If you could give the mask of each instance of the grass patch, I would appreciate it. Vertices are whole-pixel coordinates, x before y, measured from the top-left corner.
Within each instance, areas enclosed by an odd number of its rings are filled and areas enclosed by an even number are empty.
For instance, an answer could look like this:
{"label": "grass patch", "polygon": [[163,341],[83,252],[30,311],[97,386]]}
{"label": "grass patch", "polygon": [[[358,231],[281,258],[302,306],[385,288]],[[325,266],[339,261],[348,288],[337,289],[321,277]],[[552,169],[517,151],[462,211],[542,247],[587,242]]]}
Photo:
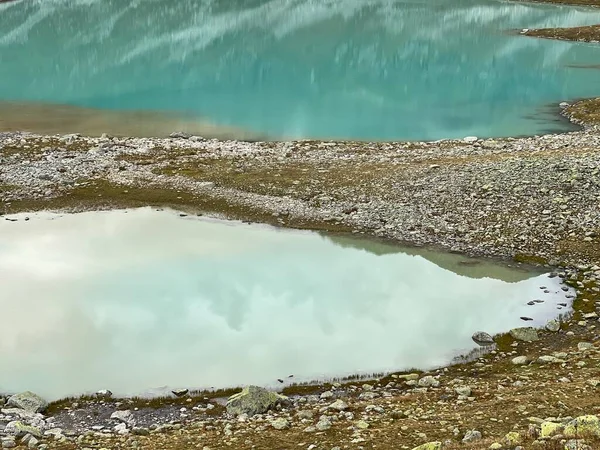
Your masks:
{"label": "grass patch", "polygon": [[600,98],[593,99],[588,99],[579,101],[572,104],[565,108],[564,113],[566,116],[571,118],[577,122],[592,125],[600,125]]}

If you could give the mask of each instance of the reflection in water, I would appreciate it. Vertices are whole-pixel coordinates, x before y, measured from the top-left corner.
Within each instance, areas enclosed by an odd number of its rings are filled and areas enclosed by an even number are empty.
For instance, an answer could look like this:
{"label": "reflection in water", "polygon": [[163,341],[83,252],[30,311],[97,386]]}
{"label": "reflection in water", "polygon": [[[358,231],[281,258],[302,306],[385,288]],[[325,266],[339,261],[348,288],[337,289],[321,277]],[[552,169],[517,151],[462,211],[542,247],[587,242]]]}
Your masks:
{"label": "reflection in water", "polygon": [[[340,246],[315,233],[287,231],[228,222],[203,221],[145,208],[131,211],[97,212],[61,216],[36,214],[28,221],[0,221],[0,309],[5,319],[0,328],[0,359],[4,368],[0,391],[31,389],[52,398],[108,387],[118,394],[135,394],[166,385],[192,387],[230,386],[248,383],[266,384],[294,373],[297,380],[416,367],[428,367],[448,362],[454,354],[472,349],[471,333],[481,329],[493,333],[524,324],[518,316],[533,316],[532,325],[540,325],[558,312],[556,303],[566,301],[557,281],[535,273],[526,279],[519,270],[516,282],[468,277],[471,266],[464,266],[464,276],[442,268],[424,258],[399,252],[370,252],[351,245]],[[514,280],[511,270],[490,268],[490,272]],[[540,298],[546,302],[527,307],[527,301]]]}
{"label": "reflection in water", "polygon": [[50,104],[5,102],[0,102],[0,131],[25,131],[48,135],[70,133],[79,133],[88,136],[100,136],[105,133],[115,136],[150,137],[167,137],[173,132],[183,132],[209,139],[213,138],[225,140],[231,139],[240,140],[259,140],[264,138],[254,133],[229,126],[222,126],[188,117],[179,116],[175,114],[147,111],[121,111],[103,110],[65,105],[54,105]]}
{"label": "reflection in water", "polygon": [[432,250],[427,248],[413,247],[402,247],[381,241],[376,241],[368,239],[360,239],[343,236],[326,235],[330,240],[341,247],[362,249],[377,255],[385,255],[402,253],[406,255],[417,256],[424,258],[442,268],[458,275],[474,278],[491,278],[509,282],[516,282],[526,280],[534,276],[533,268],[527,268],[499,264],[489,259],[470,258],[457,254]]}
{"label": "reflection in water", "polygon": [[176,0],[52,0],[0,4],[0,99],[68,104],[101,109],[175,111],[197,115],[213,123],[228,125],[273,137],[305,137],[383,139],[432,139],[456,137],[537,134],[552,128],[565,129],[565,124],[537,120],[538,107],[574,98],[595,96],[600,93],[596,73],[566,66],[599,64],[597,47],[506,34],[506,30],[587,25],[600,22],[599,10],[492,0]]}

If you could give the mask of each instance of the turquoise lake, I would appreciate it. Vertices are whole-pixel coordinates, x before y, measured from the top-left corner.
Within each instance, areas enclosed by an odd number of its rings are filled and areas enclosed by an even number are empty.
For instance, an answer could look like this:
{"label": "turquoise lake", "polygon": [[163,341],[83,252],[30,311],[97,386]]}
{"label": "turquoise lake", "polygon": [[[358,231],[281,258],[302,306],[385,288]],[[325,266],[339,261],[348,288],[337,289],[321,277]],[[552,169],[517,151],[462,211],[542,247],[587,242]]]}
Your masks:
{"label": "turquoise lake", "polygon": [[[491,0],[28,0],[0,5],[0,100],[82,106],[109,111],[138,110],[167,113],[222,126],[249,133],[272,138],[329,138],[379,140],[429,140],[447,138],[529,135],[571,129],[568,123],[557,119],[559,101],[600,95],[600,70],[571,67],[600,64],[600,46],[519,37],[514,29],[600,24],[600,10]],[[0,126],[15,128],[14,118],[4,110]],[[64,131],[78,131],[77,125],[64,120]]]}
{"label": "turquoise lake", "polygon": [[0,329],[0,359],[3,367],[0,392],[34,391],[50,399],[108,389],[119,395],[166,393],[169,387],[195,388],[228,387],[250,384],[279,387],[278,378],[290,382],[440,366],[477,347],[470,337],[479,329],[494,334],[524,325],[543,326],[550,319],[570,310],[572,290],[563,291],[559,280],[537,271],[425,249],[405,248],[368,240],[198,218],[145,208],[133,210],[60,215],[45,213],[16,215],[0,221],[0,305],[4,320]]}

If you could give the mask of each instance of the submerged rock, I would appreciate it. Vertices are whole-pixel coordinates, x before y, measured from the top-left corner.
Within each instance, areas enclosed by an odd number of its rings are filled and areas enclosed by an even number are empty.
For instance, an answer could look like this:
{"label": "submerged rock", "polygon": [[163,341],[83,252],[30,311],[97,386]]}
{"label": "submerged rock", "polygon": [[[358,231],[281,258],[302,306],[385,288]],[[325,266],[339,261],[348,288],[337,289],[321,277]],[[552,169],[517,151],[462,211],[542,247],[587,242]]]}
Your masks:
{"label": "submerged rock", "polygon": [[248,386],[238,393],[231,396],[228,401],[226,406],[228,414],[237,415],[246,414],[250,416],[261,414],[266,412],[287,399],[288,398],[279,394],[257,386]]}
{"label": "submerged rock", "polygon": [[510,335],[515,339],[520,341],[529,342],[537,341],[539,339],[538,335],[537,330],[532,327],[522,327],[518,328],[510,329]]}
{"label": "submerged rock", "polygon": [[494,341],[492,336],[488,333],[482,331],[478,331],[472,335],[472,340],[476,343],[481,346],[489,346],[494,344]]}
{"label": "submerged rock", "polygon": [[48,404],[45,400],[36,394],[28,391],[18,394],[12,396],[8,399],[7,406],[16,408],[21,409],[28,412],[35,413],[43,412],[47,408]]}

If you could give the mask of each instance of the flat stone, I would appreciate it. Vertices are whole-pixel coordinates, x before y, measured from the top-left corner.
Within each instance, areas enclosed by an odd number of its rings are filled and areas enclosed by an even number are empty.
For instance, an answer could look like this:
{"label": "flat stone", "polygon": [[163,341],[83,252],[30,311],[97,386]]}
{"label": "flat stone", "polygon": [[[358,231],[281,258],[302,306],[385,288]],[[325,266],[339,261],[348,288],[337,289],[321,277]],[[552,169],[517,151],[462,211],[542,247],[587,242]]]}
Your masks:
{"label": "flat stone", "polygon": [[527,356],[518,356],[516,357],[515,357],[511,360],[512,364],[517,365],[522,365],[527,364],[529,360]]}

